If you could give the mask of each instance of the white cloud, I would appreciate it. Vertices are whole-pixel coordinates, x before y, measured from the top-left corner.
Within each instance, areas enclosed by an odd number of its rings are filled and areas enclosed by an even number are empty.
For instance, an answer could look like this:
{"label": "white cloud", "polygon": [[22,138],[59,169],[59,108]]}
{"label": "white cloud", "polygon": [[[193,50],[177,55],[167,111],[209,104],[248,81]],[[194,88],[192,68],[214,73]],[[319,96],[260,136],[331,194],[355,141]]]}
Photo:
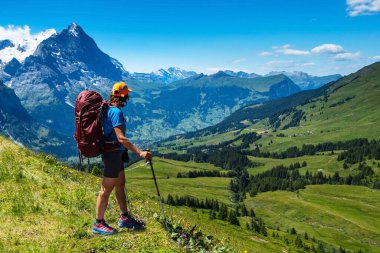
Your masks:
{"label": "white cloud", "polygon": [[301,56],[305,56],[310,54],[310,52],[309,51],[293,49],[289,48],[292,46],[288,44],[287,44],[279,47],[273,47],[277,53],[281,53],[285,55]]}
{"label": "white cloud", "polygon": [[314,47],[311,51],[311,53],[317,54],[326,53],[333,54],[342,53],[344,50],[342,46],[335,44],[323,44],[316,47]]}
{"label": "white cloud", "polygon": [[[21,27],[10,25],[6,27],[0,26],[0,40],[8,40],[12,41],[15,46],[13,47],[8,47],[0,51],[0,58],[3,62],[7,62],[11,60],[14,56],[17,60],[22,61],[27,57],[33,53],[39,44],[41,42],[57,32],[53,29],[49,29],[39,33],[35,34],[31,34],[30,27],[26,25]],[[21,52],[18,48],[22,48]]]}
{"label": "white cloud", "polygon": [[303,56],[308,55],[311,53],[308,51],[292,49],[282,49],[277,51],[280,52],[286,55]]}
{"label": "white cloud", "polygon": [[6,27],[7,28],[0,26],[0,40],[3,40],[8,39],[14,41],[20,40],[21,39],[30,37],[30,30],[29,26],[20,27],[16,27],[12,25],[8,25],[10,26]]}
{"label": "white cloud", "polygon": [[341,53],[337,54],[334,58],[334,60],[339,61],[348,61],[358,59],[360,56],[360,52],[353,53],[347,52],[345,53]]}
{"label": "white cloud", "polygon": [[347,0],[346,2],[348,6],[347,10],[349,15],[352,16],[367,15],[371,15],[380,12],[380,0]]}
{"label": "white cloud", "polygon": [[234,64],[238,64],[243,62],[247,60],[244,58],[241,58],[237,59],[231,62]]}
{"label": "white cloud", "polygon": [[301,64],[301,66],[313,66],[316,64],[313,62],[308,62]]}
{"label": "white cloud", "polygon": [[259,53],[259,56],[268,56],[273,55],[273,53],[264,51],[264,52]]}
{"label": "white cloud", "polygon": [[[333,54],[344,53],[344,50],[342,46],[337,44],[322,44],[313,48],[310,50],[301,50],[290,48],[293,47],[289,44],[286,44],[282,46],[273,46],[274,52],[277,53],[285,55],[296,56],[308,56],[312,54]],[[271,52],[263,52],[259,53],[260,56],[264,56],[273,55],[273,53]]]}
{"label": "white cloud", "polygon": [[380,60],[380,55],[376,56],[373,56],[372,59],[376,60]]}

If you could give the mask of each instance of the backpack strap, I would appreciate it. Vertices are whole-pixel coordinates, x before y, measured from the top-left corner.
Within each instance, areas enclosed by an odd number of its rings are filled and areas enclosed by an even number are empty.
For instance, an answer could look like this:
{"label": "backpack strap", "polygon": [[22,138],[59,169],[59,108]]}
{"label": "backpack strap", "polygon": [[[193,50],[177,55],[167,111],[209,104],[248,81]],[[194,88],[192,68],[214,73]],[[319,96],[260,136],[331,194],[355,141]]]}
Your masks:
{"label": "backpack strap", "polygon": [[[110,149],[114,149],[118,147],[120,147],[120,143],[117,141],[106,141],[106,140],[108,136],[106,136],[104,135],[103,146],[103,151],[106,151]],[[104,101],[102,105],[102,106],[98,109],[102,111],[100,113],[100,117],[102,128],[103,134],[104,134],[103,121],[104,114],[107,112],[110,107],[112,107],[112,105],[108,102],[110,101]]]}

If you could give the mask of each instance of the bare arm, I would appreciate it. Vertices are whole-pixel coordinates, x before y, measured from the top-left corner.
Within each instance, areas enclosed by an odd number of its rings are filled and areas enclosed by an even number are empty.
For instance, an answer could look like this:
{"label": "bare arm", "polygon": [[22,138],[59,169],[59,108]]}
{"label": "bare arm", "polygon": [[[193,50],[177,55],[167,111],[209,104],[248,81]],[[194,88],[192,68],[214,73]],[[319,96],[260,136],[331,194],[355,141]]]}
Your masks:
{"label": "bare arm", "polygon": [[152,156],[150,152],[146,151],[142,151],[132,144],[126,137],[124,133],[124,127],[122,126],[118,126],[114,128],[114,130],[115,132],[118,140],[123,146],[137,155],[145,159],[150,160],[152,159]]}

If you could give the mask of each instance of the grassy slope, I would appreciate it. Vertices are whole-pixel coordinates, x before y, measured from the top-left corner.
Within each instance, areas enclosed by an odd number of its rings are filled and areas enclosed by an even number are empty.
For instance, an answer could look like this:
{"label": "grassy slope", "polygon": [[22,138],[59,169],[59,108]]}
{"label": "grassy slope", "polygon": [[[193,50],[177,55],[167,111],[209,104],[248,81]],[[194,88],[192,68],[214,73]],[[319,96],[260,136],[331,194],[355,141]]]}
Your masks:
{"label": "grassy slope", "polygon": [[[153,218],[153,214],[159,210],[153,182],[150,176],[150,171],[146,169],[143,163],[135,164],[127,173],[127,186],[134,213],[144,218],[147,223],[147,229],[143,231],[121,230],[117,235],[105,237],[91,234],[91,228],[94,216],[94,207],[100,183],[100,178],[65,167],[47,155],[37,155],[17,146],[0,136],[0,198],[2,202],[0,209],[2,220],[0,224],[0,252],[180,252],[184,251],[179,245],[170,240],[169,236],[160,224]],[[291,248],[278,239],[269,237],[263,237],[245,229],[244,225],[240,228],[219,220],[209,220],[208,210],[194,212],[190,208],[165,206],[166,214],[176,222],[190,227],[195,224],[206,233],[211,234],[229,247],[232,252],[278,252]],[[174,161],[157,159],[155,163],[159,186],[163,195],[178,192],[175,188],[171,189],[165,186],[167,174],[171,177],[176,175],[178,171],[182,172],[196,168],[215,169],[212,165],[202,164],[182,163]],[[111,225],[116,225],[118,214],[116,202],[112,195],[106,217]],[[200,195],[201,191],[214,184],[221,185],[226,183],[209,182],[195,179],[186,186],[186,192],[206,184],[206,188],[200,188],[196,196]],[[142,176],[146,178],[146,184],[139,184],[143,181],[136,179]],[[220,198],[211,189],[208,194],[216,198]],[[224,184],[222,194],[228,194]],[[132,178],[132,172],[136,172],[137,178]]]}
{"label": "grassy slope", "polygon": [[[170,241],[161,226],[152,218],[152,214],[158,210],[154,186],[149,172],[142,163],[133,164],[127,172],[127,184],[135,213],[145,218],[148,223],[147,231],[124,231],[115,236],[107,237],[93,236],[90,231],[94,213],[94,205],[98,189],[99,178],[69,169],[42,155],[35,155],[0,138],[0,180],[2,185],[0,195],[3,202],[0,211],[3,221],[0,226],[0,251],[15,252],[35,251],[40,252],[60,252],[64,251],[79,252],[94,250],[110,252],[114,251],[177,252],[181,251],[178,245]],[[351,249],[365,248],[374,252],[372,244],[379,243],[378,213],[373,210],[378,210],[380,201],[379,192],[362,187],[332,186],[312,186],[301,192],[298,199],[294,193],[284,192],[265,193],[247,201],[248,208],[253,205],[259,217],[263,217],[265,222],[274,227],[279,225],[283,231],[294,226],[299,232],[306,232],[330,244],[341,245]],[[245,218],[239,218],[243,227],[237,227],[218,220],[209,221],[208,211],[199,210],[195,213],[190,208],[165,206],[168,216],[188,226],[198,224],[202,230],[229,244],[232,249],[238,252],[277,252],[294,248],[294,246],[285,246],[282,241],[271,237],[263,237],[245,230]],[[229,181],[222,182],[223,178],[174,179],[176,173],[197,169],[215,169],[212,165],[179,162],[165,159],[156,159],[154,164],[162,194],[189,194],[200,198],[211,197],[230,204],[226,187]],[[107,217],[111,224],[115,224],[117,215],[115,199],[111,199]],[[279,235],[294,240],[290,235],[279,231]],[[182,191],[178,190],[184,181],[188,182]],[[140,192],[147,192],[150,197]]]}
{"label": "grassy slope", "polygon": [[[91,234],[91,227],[94,217],[95,202],[100,183],[99,178],[64,167],[52,159],[42,155],[35,155],[11,143],[0,136],[0,198],[2,202],[0,209],[2,220],[0,224],[0,252],[87,252],[104,251],[111,252],[130,251],[165,252],[169,249],[174,252],[182,252],[180,248],[168,238],[162,226],[152,218],[152,213],[157,210],[157,202],[136,192],[131,195],[134,200],[135,213],[144,217],[148,223],[146,231],[123,231],[117,235],[108,237],[95,236]],[[118,212],[114,198],[112,198],[107,216],[111,225],[115,225]]]}
{"label": "grassy slope", "polygon": [[[156,176],[159,180],[159,186],[163,196],[165,197],[170,193],[173,195],[188,195],[203,199],[207,198],[212,199],[212,198],[217,199],[229,205],[229,194],[227,186],[230,181],[230,178],[199,178],[195,179],[185,178],[176,178],[178,172],[184,172],[194,170],[219,170],[221,169],[209,164],[199,164],[192,162],[187,163],[166,159],[156,158],[154,162],[154,167]],[[150,194],[155,194],[155,190],[150,169],[146,169],[143,160],[126,169],[127,185],[128,189],[133,189]]]}
{"label": "grassy slope", "polygon": [[274,227],[279,226],[281,230],[287,229],[293,227],[301,234],[307,232],[311,237],[313,236],[338,247],[340,245],[351,250],[355,250],[364,249],[368,252],[378,252],[380,241],[380,191],[374,190],[359,186],[342,186],[320,185],[318,186],[309,186],[304,190],[300,190],[298,197],[296,193],[279,191],[260,194],[253,198],[249,198],[246,202],[247,206],[254,207],[258,215],[264,217],[268,224]]}
{"label": "grassy slope", "polygon": [[[284,252],[285,250],[294,249],[294,245],[287,246],[281,241],[270,236],[266,237],[254,233],[245,229],[245,218],[240,218],[241,227],[230,225],[224,221],[218,220],[210,220],[209,215],[207,210],[203,211],[199,209],[195,212],[190,210],[189,208],[181,207],[171,207],[171,206],[166,209],[168,214],[176,219],[181,219],[189,226],[196,224],[200,226],[204,232],[214,235],[224,243],[230,246],[230,250],[237,252],[250,252],[261,253]],[[292,237],[280,232],[280,235],[288,237],[294,240],[294,237]],[[270,228],[267,232],[271,235],[272,231]]]}
{"label": "grassy slope", "polygon": [[[291,146],[300,146],[303,144],[315,144],[324,142],[354,139],[355,138],[360,138],[378,139],[380,135],[380,129],[378,126],[380,122],[380,64],[374,64],[354,74],[348,76],[340,80],[330,88],[327,102],[316,99],[305,105],[296,107],[306,113],[306,121],[302,120],[299,127],[278,131],[275,133],[270,132],[263,137],[258,143],[263,143],[264,150],[277,151],[284,150]],[[331,107],[332,105],[342,101],[348,98],[352,99],[342,104]],[[276,137],[280,133],[284,134],[288,137]],[[274,143],[267,145],[271,139]]]}
{"label": "grassy slope", "polygon": [[[217,238],[229,244],[235,252],[241,252],[277,252],[288,249],[294,248],[294,246],[285,246],[283,242],[277,239],[270,237],[265,237],[253,233],[245,229],[246,218],[240,218],[241,227],[234,226],[230,225],[223,221],[217,220],[210,221],[208,211],[198,209],[197,212],[191,211],[190,208],[166,206],[167,215],[175,220],[181,219],[189,226],[197,224],[207,233],[217,236]],[[158,181],[159,188],[162,196],[166,197],[169,193],[173,195],[188,195],[203,199],[207,198],[214,199],[232,206],[232,202],[228,199],[229,193],[227,188],[230,178],[175,178],[178,172],[185,172],[191,170],[218,169],[211,165],[205,164],[199,164],[192,162],[182,162],[159,158],[155,158],[154,167]],[[141,161],[126,169],[127,184],[127,188],[148,194],[153,198],[156,194],[150,170],[145,168],[145,164]],[[289,240],[294,240],[294,238],[284,233],[279,234],[289,238]],[[268,232],[271,236],[272,231],[270,228]]]}
{"label": "grassy slope", "polygon": [[[267,118],[255,124],[248,126],[240,132],[232,131],[222,134],[210,135],[189,139],[182,139],[165,143],[161,147],[161,151],[172,152],[182,148],[208,144],[215,144],[236,138],[238,135],[254,131],[262,134],[263,138],[257,142],[263,145],[262,149],[266,151],[282,151],[289,147],[333,141],[347,140],[357,138],[379,139],[380,130],[378,126],[380,122],[380,63],[376,63],[340,80],[330,88],[328,100],[324,101],[323,96],[296,108],[305,112],[306,120],[301,120],[299,127],[281,130],[284,125],[289,122],[291,115],[283,119],[281,126],[276,132],[270,129]],[[294,227],[301,232],[306,232],[328,243],[336,246],[341,245],[352,250],[365,249],[371,252],[376,252],[380,245],[379,230],[379,215],[373,210],[379,210],[380,196],[378,191],[363,187],[322,185],[324,186],[310,186],[305,190],[301,190],[298,199],[297,194],[289,192],[268,192],[247,200],[247,204],[256,208],[256,212],[268,223],[273,226],[279,225],[282,230]],[[249,158],[263,164],[257,167],[249,169],[249,173],[253,175],[269,169],[280,164],[289,165],[290,163],[306,161],[308,165],[300,170],[302,175],[306,170],[314,172],[321,168],[325,174],[331,175],[337,171],[343,176],[356,173],[355,166],[347,170],[342,170],[342,163],[336,160],[337,155],[322,154],[314,156],[306,156],[290,159]],[[372,161],[368,161],[378,174],[379,169],[372,165]],[[278,133],[283,133],[286,137],[277,137]],[[348,98],[344,103],[332,106]]]}
{"label": "grassy slope", "polygon": [[[373,220],[379,218],[379,214],[373,211],[380,207],[380,192],[363,187],[322,185],[324,186],[310,186],[305,190],[301,190],[298,199],[296,193],[279,191],[260,194],[256,197],[247,199],[246,204],[248,208],[253,207],[258,215],[275,230],[279,226],[283,232],[293,227],[303,234],[304,232],[337,248],[341,246],[351,250],[366,249],[370,252],[375,252],[374,243],[380,244],[379,229],[373,229],[378,223],[371,224]],[[158,184],[164,197],[169,193],[181,195],[191,195],[202,199],[211,197],[230,205],[232,204],[228,199],[228,192],[227,187],[229,179],[222,182],[223,178],[197,178],[193,179],[175,178],[167,178],[167,176],[175,175],[178,171],[188,171],[190,166],[193,169],[201,169],[204,165],[174,161],[165,159],[156,159],[155,167],[160,179]],[[219,221],[208,222],[208,215],[203,213],[199,210],[195,213],[186,208],[178,207],[171,207],[172,212],[189,217],[196,223],[201,224],[205,231],[213,234],[217,234],[223,239],[228,238],[228,233],[233,233],[235,237],[230,237],[230,242],[234,245],[240,245],[237,249],[243,250],[249,248],[252,243],[259,243],[265,250],[269,250],[276,242],[271,240],[271,244],[264,242],[267,238],[263,241],[241,228],[232,229],[223,222]],[[263,171],[280,164],[288,165],[295,162],[307,161],[307,166],[301,169],[301,174],[308,170],[314,172],[322,168],[325,173],[331,175],[336,171],[345,176],[356,172],[354,168],[347,170],[341,169],[342,162],[336,161],[337,155],[326,154],[315,156],[307,156],[289,159],[252,158],[264,165],[249,170],[250,174],[255,174],[259,171]],[[150,171],[145,169],[143,163],[138,163],[127,170],[128,187],[154,195],[155,191],[151,178]],[[241,223],[244,228],[245,221],[241,217]],[[368,239],[354,239],[359,236],[367,238]],[[167,166],[175,162],[175,166]],[[374,233],[370,236],[369,231]]]}
{"label": "grassy slope", "polygon": [[344,170],[342,167],[344,161],[337,161],[337,154],[332,155],[330,154],[319,155],[309,156],[305,156],[293,158],[285,159],[277,159],[254,157],[249,157],[252,161],[260,163],[261,165],[257,167],[251,168],[248,170],[251,175],[254,175],[270,169],[275,166],[282,165],[288,166],[293,163],[299,162],[301,165],[303,161],[307,161],[307,166],[300,169],[300,173],[303,174],[307,171],[315,173],[320,169],[324,174],[332,176],[335,172],[339,172],[340,176],[347,176],[348,174],[352,174],[352,170]]}
{"label": "grassy slope", "polygon": [[[280,128],[274,132],[268,124],[268,120],[264,119],[243,129],[237,134],[242,134],[254,131],[260,133],[263,137],[255,143],[263,144],[262,150],[267,151],[282,151],[292,146],[302,146],[302,144],[316,144],[324,142],[347,140],[358,138],[378,139],[380,135],[380,101],[380,62],[366,67],[355,73],[341,79],[331,86],[327,91],[329,95],[327,101],[323,101],[323,96],[317,98],[304,105],[295,107],[299,110],[305,111],[306,120],[301,120],[300,126],[284,130],[281,129],[285,124],[289,122],[292,115],[284,118]],[[223,141],[230,140],[237,137],[235,129],[235,131],[189,139],[183,139],[173,142],[164,143],[162,150],[169,152],[177,146],[195,146],[209,144],[215,144]],[[341,102],[349,97],[351,99],[334,107],[334,104]],[[286,137],[277,137],[279,133],[283,133]]]}

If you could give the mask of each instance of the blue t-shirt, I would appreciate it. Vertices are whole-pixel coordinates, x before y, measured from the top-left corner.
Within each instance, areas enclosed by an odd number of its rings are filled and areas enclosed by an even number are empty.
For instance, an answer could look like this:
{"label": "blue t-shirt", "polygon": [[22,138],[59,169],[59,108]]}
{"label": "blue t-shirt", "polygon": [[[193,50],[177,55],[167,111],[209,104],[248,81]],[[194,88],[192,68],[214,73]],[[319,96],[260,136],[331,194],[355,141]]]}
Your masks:
{"label": "blue t-shirt", "polygon": [[120,126],[124,126],[124,130],[125,129],[125,125],[126,121],[125,122],[124,116],[122,112],[119,108],[111,106],[105,113],[103,116],[103,130],[106,142],[107,141],[118,141],[117,137],[114,130],[114,127]]}

